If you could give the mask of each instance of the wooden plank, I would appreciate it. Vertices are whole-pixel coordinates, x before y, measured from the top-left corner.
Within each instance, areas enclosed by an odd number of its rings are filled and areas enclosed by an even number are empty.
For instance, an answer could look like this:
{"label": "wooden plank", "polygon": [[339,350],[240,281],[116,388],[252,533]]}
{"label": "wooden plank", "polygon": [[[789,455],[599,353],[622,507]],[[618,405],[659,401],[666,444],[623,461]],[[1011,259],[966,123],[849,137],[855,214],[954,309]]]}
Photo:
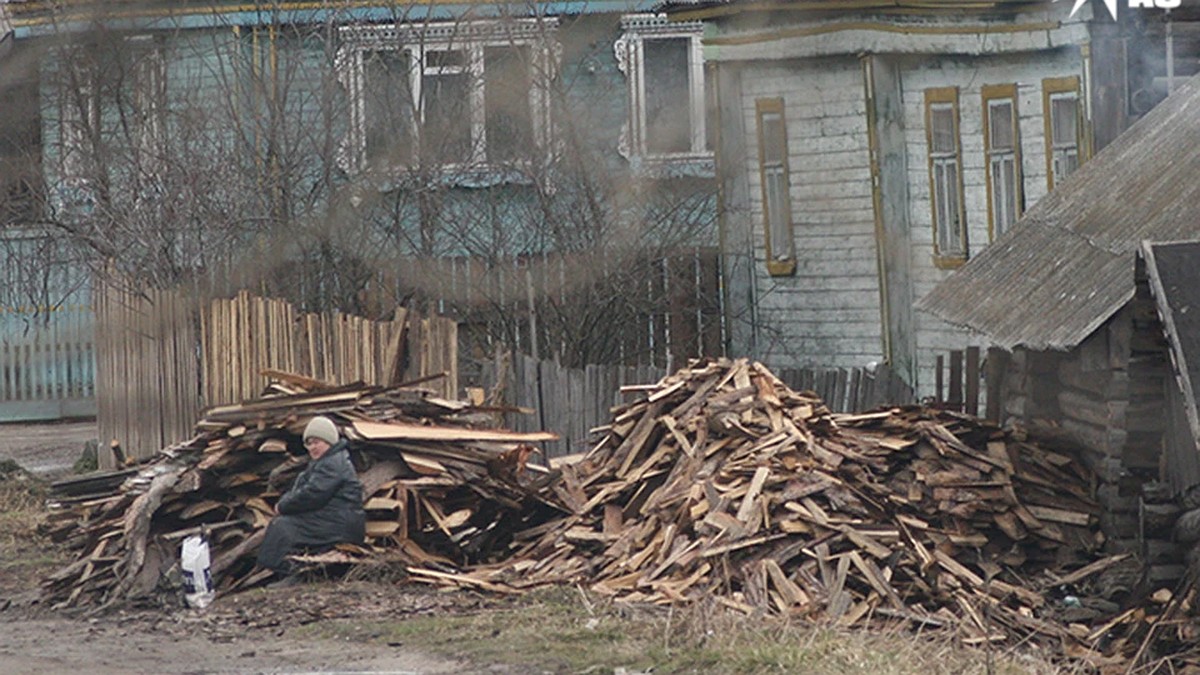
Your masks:
{"label": "wooden plank", "polygon": [[473,429],[452,427],[424,426],[415,424],[356,421],[352,426],[357,435],[361,438],[369,440],[418,440],[460,442],[510,442],[514,443],[548,441],[557,440],[557,434],[546,432],[523,433],[499,430]]}
{"label": "wooden plank", "polygon": [[949,376],[949,382],[947,403],[953,408],[960,411],[963,404],[963,352],[960,350],[952,350],[950,353]]}
{"label": "wooden plank", "polygon": [[980,376],[980,348],[976,346],[971,346],[966,349],[965,393],[964,410],[967,414],[978,416],[979,412]]}

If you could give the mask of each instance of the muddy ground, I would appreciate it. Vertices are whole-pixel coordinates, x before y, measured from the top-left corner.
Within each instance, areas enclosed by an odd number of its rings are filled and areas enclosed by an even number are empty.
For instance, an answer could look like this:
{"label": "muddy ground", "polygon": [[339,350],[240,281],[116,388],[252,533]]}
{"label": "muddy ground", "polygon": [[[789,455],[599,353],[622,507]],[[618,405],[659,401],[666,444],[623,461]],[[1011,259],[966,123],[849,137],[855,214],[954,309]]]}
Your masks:
{"label": "muddy ground", "polygon": [[382,618],[397,620],[430,612],[469,611],[469,603],[419,588],[398,589],[387,584],[318,582],[285,589],[263,589],[220,598],[206,610],[160,608],[124,610],[97,616],[67,615],[29,606],[13,606],[0,613],[0,671],[9,675],[20,673],[257,673],[302,672],[472,673],[508,672],[503,668],[490,668],[425,654],[418,645],[371,642],[372,634],[351,642],[321,635],[311,624],[361,621]]}
{"label": "muddy ground", "polygon": [[[129,610],[92,617],[53,612],[36,604],[36,584],[40,574],[52,571],[59,561],[48,555],[45,560],[17,566],[0,565],[0,673],[7,675],[30,673],[246,673],[311,672],[470,673],[496,670],[425,654],[417,645],[370,643],[369,639],[352,643],[322,636],[311,628],[313,623],[389,617],[396,619],[437,611],[469,611],[474,600],[449,596],[424,589],[380,583],[315,582],[287,589],[262,589],[220,598],[204,612],[172,606]],[[0,461],[11,459],[42,480],[52,480],[69,475],[86,442],[95,438],[96,428],[92,421],[45,424],[0,424]],[[14,533],[0,532],[0,555],[31,559],[43,552],[16,540]]]}

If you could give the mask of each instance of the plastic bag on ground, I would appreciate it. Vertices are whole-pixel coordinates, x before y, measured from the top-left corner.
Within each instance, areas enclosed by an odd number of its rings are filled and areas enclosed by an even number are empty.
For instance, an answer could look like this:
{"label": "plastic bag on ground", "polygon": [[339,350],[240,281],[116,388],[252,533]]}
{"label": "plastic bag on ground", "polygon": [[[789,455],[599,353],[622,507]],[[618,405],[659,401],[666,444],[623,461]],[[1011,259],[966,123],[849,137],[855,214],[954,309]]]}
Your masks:
{"label": "plastic bag on ground", "polygon": [[184,580],[185,600],[190,607],[201,609],[205,608],[215,599],[215,591],[212,583],[209,546],[207,540],[203,536],[194,535],[186,538],[182,543],[181,558],[181,568]]}

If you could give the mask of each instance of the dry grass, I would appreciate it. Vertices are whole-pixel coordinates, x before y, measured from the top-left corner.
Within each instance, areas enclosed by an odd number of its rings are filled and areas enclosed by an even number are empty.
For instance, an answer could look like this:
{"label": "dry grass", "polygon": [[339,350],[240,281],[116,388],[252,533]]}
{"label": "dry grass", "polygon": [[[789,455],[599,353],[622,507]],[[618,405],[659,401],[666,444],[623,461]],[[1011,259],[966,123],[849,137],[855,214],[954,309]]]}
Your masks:
{"label": "dry grass", "polygon": [[66,561],[66,553],[37,531],[45,516],[44,502],[46,494],[45,484],[29,475],[11,462],[0,462],[0,595],[36,588],[37,580],[44,574]]}
{"label": "dry grass", "polygon": [[945,674],[964,675],[1071,674],[1073,669],[1061,667],[1029,651],[983,650],[960,647],[947,633],[916,633],[899,627],[869,631],[854,631],[736,615],[715,606],[675,610],[627,607],[596,600],[573,588],[539,592],[497,608],[467,614],[427,616],[397,621],[340,621],[306,628],[323,636],[404,644],[444,656],[461,658],[484,668],[497,663],[523,670],[559,673],[601,673],[649,671],[664,673],[789,673],[885,675]]}

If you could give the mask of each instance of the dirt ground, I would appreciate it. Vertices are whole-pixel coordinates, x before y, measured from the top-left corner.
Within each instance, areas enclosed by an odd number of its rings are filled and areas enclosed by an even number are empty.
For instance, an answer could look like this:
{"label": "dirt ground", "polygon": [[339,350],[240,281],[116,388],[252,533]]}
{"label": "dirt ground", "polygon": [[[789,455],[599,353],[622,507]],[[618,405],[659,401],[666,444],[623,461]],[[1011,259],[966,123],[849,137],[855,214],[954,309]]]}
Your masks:
{"label": "dirt ground", "polygon": [[428,655],[414,645],[370,643],[368,639],[347,643],[309,629],[310,624],[385,617],[391,620],[443,609],[443,596],[417,589],[402,591],[381,584],[320,582],[284,589],[264,589],[220,598],[206,610],[176,609],[126,610],[94,617],[64,615],[26,606],[14,606],[0,613],[0,672],[7,673],[249,673],[304,672],[470,673],[495,671]]}
{"label": "dirt ground", "polygon": [[[251,673],[308,672],[467,673],[496,671],[425,654],[414,645],[370,643],[369,639],[351,644],[311,631],[311,623],[369,617],[400,618],[436,610],[446,604],[442,596],[418,589],[399,591],[385,584],[312,583],[288,589],[263,589],[221,598],[204,611],[175,608],[154,608],[88,617],[52,612],[33,603],[37,575],[55,569],[56,561],[49,557],[44,561],[30,561],[28,565],[0,565],[0,618],[0,671],[3,675],[82,672],[91,673]],[[52,480],[70,474],[87,441],[96,437],[94,421],[45,424],[0,424],[0,461],[12,459],[40,479]],[[37,550],[20,545],[0,546],[1,554],[31,557]],[[0,541],[14,533],[0,532]]]}
{"label": "dirt ground", "polygon": [[27,471],[44,478],[57,478],[70,472],[74,464],[79,458],[87,442],[97,438],[97,428],[94,420],[53,423],[14,423],[0,424],[0,460],[13,459]]}

